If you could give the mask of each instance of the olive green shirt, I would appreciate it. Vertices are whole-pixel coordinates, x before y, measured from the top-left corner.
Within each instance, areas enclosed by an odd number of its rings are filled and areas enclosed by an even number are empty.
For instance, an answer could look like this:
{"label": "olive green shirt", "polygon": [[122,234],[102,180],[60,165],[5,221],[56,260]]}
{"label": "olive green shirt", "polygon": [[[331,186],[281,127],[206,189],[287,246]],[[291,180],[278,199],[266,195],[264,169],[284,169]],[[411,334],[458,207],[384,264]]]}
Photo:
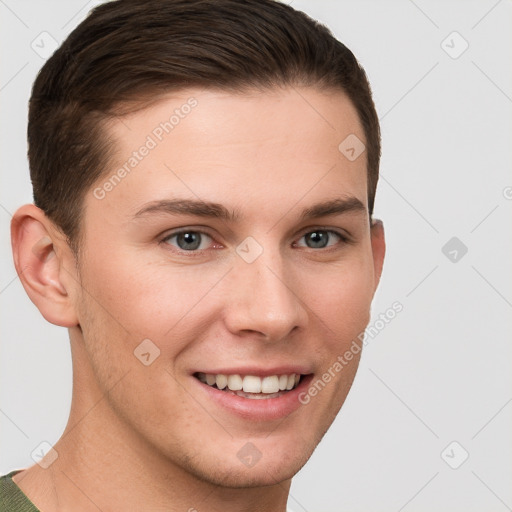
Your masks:
{"label": "olive green shirt", "polygon": [[29,499],[12,479],[14,475],[22,470],[14,470],[9,473],[0,477],[0,512],[40,512],[39,510]]}

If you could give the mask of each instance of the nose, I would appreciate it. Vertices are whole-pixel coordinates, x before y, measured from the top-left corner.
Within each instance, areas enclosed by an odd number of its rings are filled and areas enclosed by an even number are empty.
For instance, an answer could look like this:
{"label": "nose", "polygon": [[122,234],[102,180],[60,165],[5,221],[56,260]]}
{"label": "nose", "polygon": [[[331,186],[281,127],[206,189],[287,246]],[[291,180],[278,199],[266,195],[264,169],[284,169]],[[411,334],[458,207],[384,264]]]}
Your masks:
{"label": "nose", "polygon": [[292,275],[291,269],[277,252],[272,254],[268,251],[264,251],[255,261],[249,263],[240,258],[236,257],[235,268],[229,274],[228,291],[224,317],[228,329],[233,333],[239,335],[250,333],[256,333],[267,341],[273,342],[287,338],[293,331],[305,327],[307,320],[307,311],[302,300],[298,295],[297,284]]}

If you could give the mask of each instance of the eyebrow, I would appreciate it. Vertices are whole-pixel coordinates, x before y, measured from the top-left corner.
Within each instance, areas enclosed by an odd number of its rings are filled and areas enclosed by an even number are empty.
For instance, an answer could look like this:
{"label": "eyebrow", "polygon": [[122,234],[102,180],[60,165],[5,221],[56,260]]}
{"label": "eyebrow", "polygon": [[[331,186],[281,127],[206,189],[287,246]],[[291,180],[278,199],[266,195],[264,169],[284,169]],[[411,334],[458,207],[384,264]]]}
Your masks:
{"label": "eyebrow", "polygon": [[366,213],[366,206],[357,198],[352,196],[345,198],[341,198],[325,201],[312,206],[303,210],[301,214],[301,219],[304,220],[314,218],[347,213]]}
{"label": "eyebrow", "polygon": [[[235,222],[241,218],[241,213],[235,210],[230,210],[223,205],[219,203],[185,199],[165,199],[163,200],[153,201],[143,206],[133,217],[135,219],[156,214],[189,215],[208,218],[215,218],[231,222]],[[346,213],[366,213],[366,207],[357,197],[350,196],[345,198],[338,198],[321,202],[304,209],[300,215],[301,220],[305,220],[320,217],[345,214]]]}

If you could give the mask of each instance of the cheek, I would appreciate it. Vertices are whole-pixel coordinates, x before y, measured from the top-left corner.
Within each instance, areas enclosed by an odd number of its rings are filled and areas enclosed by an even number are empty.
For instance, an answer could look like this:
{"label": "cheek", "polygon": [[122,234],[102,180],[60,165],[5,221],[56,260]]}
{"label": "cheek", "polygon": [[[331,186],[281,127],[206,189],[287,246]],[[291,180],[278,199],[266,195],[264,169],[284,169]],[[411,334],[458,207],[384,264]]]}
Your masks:
{"label": "cheek", "polygon": [[161,261],[155,262],[134,250],[131,255],[110,252],[108,260],[98,257],[89,259],[84,282],[84,286],[98,303],[94,306],[106,329],[126,338],[127,334],[136,342],[140,343],[145,338],[151,339],[164,351],[178,353],[185,345],[183,333],[185,328],[190,328],[190,319],[194,317],[198,310],[204,309],[204,299],[210,291],[222,278],[226,271],[224,267],[207,268],[194,265],[172,265]]}
{"label": "cheek", "polygon": [[[372,263],[368,257],[363,254],[359,254],[350,261],[330,268],[323,276],[316,276],[316,287],[308,287],[312,290],[319,290],[314,294],[310,292],[305,296],[309,296],[316,313],[339,343],[341,339],[345,343],[350,342],[364,330],[370,319],[370,308],[374,292],[373,284],[374,280]],[[317,287],[322,282],[322,289]]]}
{"label": "cheek", "polygon": [[321,293],[316,294],[314,310],[318,317],[317,325],[323,332],[321,344],[317,348],[317,353],[321,359],[321,365],[315,382],[309,388],[315,396],[311,398],[311,402],[318,412],[318,421],[323,425],[322,430],[326,430],[335,418],[343,404],[350,390],[358,368],[362,349],[362,336],[370,318],[370,308],[373,295],[373,272],[369,260],[362,256],[350,264],[341,265],[331,275],[329,279],[324,279],[325,285]]}
{"label": "cheek", "polygon": [[[88,258],[88,268],[83,272],[84,299],[81,308],[84,326],[83,334],[93,372],[100,388],[105,392],[115,387],[115,392],[111,394],[109,402],[119,416],[142,430],[147,428],[148,432],[160,423],[167,423],[173,411],[180,411],[183,420],[192,425],[198,416],[198,411],[183,399],[180,386],[176,386],[172,364],[179,353],[186,345],[187,335],[171,330],[190,311],[190,304],[197,302],[196,294],[202,291],[186,292],[186,276],[168,273],[168,279],[164,280],[165,270],[148,264],[135,264],[127,258],[111,256],[107,264],[101,262],[102,258]],[[134,352],[144,339],[152,340],[161,352],[148,367],[141,363]],[[172,395],[173,401],[166,409],[161,407]],[[146,418],[147,426],[143,425],[138,418]],[[154,350],[150,344],[145,350]],[[122,380],[122,385],[115,385]]]}

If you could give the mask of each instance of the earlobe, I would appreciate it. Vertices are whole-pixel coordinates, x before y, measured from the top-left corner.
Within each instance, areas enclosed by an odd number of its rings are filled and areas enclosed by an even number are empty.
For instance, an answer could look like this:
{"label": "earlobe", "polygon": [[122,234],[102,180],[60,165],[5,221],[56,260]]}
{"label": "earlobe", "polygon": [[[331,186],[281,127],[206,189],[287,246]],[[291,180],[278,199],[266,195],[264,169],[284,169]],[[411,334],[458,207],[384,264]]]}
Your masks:
{"label": "earlobe", "polygon": [[[62,270],[66,264],[64,246],[65,242],[57,236],[57,232],[50,221],[39,208],[32,204],[22,206],[16,211],[11,222],[11,240],[15,267],[21,282],[30,299],[34,303],[46,320],[56,325],[67,327],[72,327],[78,324],[71,295],[62,280]],[[61,250],[57,250],[58,243]]]}
{"label": "earlobe", "polygon": [[381,277],[386,249],[384,229],[383,222],[378,219],[373,219],[371,226],[371,240],[373,256],[375,281],[375,289],[377,289]]}

